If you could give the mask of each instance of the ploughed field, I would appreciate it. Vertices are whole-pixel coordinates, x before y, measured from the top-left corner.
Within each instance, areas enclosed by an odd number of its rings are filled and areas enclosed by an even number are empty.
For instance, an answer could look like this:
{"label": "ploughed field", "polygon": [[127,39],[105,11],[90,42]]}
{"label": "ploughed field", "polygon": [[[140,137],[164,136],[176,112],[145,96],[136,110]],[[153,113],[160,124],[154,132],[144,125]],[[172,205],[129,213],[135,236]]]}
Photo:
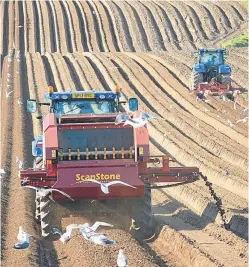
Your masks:
{"label": "ploughed field", "polygon": [[[248,56],[246,48],[231,49],[228,61],[232,66],[233,85],[244,90],[237,100],[237,104],[212,97],[208,103],[196,101],[194,96],[188,92],[191,69],[193,62],[191,51],[201,47],[219,47],[220,42],[237,35],[247,27],[247,10],[238,2],[221,2],[111,1],[106,2],[50,1],[2,1],[0,5],[1,59],[1,70],[1,166],[7,172],[1,183],[2,191],[2,252],[3,266],[115,266],[118,249],[123,247],[131,266],[247,266],[248,200],[247,168],[248,164],[248,141],[247,123],[234,123],[248,115],[240,113],[247,105],[248,77]],[[77,235],[65,245],[59,242],[46,241],[41,238],[39,230],[34,222],[34,195],[28,190],[20,189],[16,156],[23,160],[27,165],[32,166],[31,142],[42,130],[41,122],[26,112],[23,105],[18,104],[18,100],[32,98],[42,100],[45,90],[50,84],[59,91],[99,89],[97,90],[113,90],[117,84],[122,88],[124,98],[137,97],[143,110],[155,113],[166,120],[152,120],[149,124],[151,155],[169,154],[181,165],[199,167],[201,172],[212,182],[215,192],[221,197],[231,229],[228,231],[220,227],[220,221],[217,208],[203,180],[188,185],[152,190],[153,213],[159,227],[156,237],[148,244],[142,246],[128,233],[118,228],[105,230],[108,236],[119,241],[118,245],[106,249],[86,243],[81,235]],[[16,251],[12,249],[19,225],[38,238],[31,240],[31,246],[28,250]],[[8,62],[8,51],[14,47],[13,61]],[[10,97],[6,98],[5,93],[14,90]],[[7,73],[13,75],[12,80],[8,79]],[[226,176],[227,168],[232,173]],[[74,219],[65,218],[67,223]],[[78,218],[82,223],[86,218]],[[43,114],[48,110],[42,108]]]}

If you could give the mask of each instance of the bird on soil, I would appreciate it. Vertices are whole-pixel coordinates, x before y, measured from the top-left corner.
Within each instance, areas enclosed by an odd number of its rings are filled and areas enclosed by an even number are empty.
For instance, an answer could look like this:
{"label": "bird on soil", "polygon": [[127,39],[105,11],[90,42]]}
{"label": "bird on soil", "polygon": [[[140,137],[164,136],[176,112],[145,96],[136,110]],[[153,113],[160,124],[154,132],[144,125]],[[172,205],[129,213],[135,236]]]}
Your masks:
{"label": "bird on soil", "polygon": [[[102,183],[96,180],[90,179],[86,180],[88,181],[102,185],[101,186],[101,191],[105,194],[109,194],[109,186],[116,184],[121,184],[126,186],[131,187],[135,189],[137,189],[137,188],[127,183],[120,181],[114,181],[107,183]],[[78,181],[80,182],[75,182],[77,183],[81,183],[86,181]]]}
{"label": "bird on soil", "polygon": [[230,127],[233,127],[235,125],[229,120],[227,120],[228,123]]}
{"label": "bird on soil", "polygon": [[116,241],[108,239],[105,235],[99,233],[95,233],[95,230],[100,226],[106,226],[113,227],[113,225],[107,223],[101,222],[95,222],[93,226],[91,228],[88,222],[82,225],[79,225],[80,232],[81,232],[83,236],[86,240],[98,245],[102,245],[105,246],[112,244],[116,244]]}
{"label": "bird on soil", "polygon": [[242,115],[244,115],[247,111],[248,113],[249,108],[246,108],[239,113]]}
{"label": "bird on soil", "polygon": [[243,122],[244,124],[249,118],[249,117],[245,117],[245,118],[239,120],[235,123]]}
{"label": "bird on soil", "polygon": [[[14,92],[13,90],[9,92],[6,91],[6,98],[10,98],[10,94]],[[8,86],[9,87],[12,85]]]}
{"label": "bird on soil", "polygon": [[[55,192],[57,192],[67,197],[71,200],[74,201],[73,197],[72,199],[71,196],[60,190],[51,188],[49,189],[42,188],[38,188],[33,186],[29,186],[29,185],[27,186],[23,186],[23,188],[28,188],[36,190],[39,196],[41,197],[45,197],[50,193],[54,191]],[[49,196],[51,200],[54,200],[50,197],[52,196]]]}
{"label": "bird on soil", "polygon": [[128,267],[128,260],[124,253],[125,252],[121,249],[120,248],[117,260],[117,266],[120,267]]}
{"label": "bird on soil", "polygon": [[18,103],[19,105],[23,105],[23,103],[22,99],[18,99]]}
{"label": "bird on soil", "polygon": [[2,179],[4,174],[5,174],[5,173],[4,169],[0,168],[0,179]]}
{"label": "bird on soil", "polygon": [[24,231],[22,226],[19,226],[19,231],[17,237],[17,238],[19,242],[14,245],[13,248],[16,249],[26,249],[28,248],[30,244],[29,239],[32,236]]}
{"label": "bird on soil", "polygon": [[59,239],[63,244],[70,240],[71,234],[73,229],[79,229],[78,224],[71,224],[66,227],[66,231],[67,232],[63,233],[57,228],[52,228],[51,232],[54,234],[58,234],[60,235],[60,239]]}
{"label": "bird on soil", "polygon": [[24,168],[24,164],[17,156],[16,158],[16,163],[18,164],[19,170],[25,169]]}

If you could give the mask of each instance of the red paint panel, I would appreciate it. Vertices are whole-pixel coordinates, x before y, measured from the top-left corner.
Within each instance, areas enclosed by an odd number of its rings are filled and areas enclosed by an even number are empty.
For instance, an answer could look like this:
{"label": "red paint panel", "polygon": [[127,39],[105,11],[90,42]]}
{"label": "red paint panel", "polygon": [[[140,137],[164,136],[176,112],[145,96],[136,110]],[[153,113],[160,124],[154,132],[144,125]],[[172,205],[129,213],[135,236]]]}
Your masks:
{"label": "red paint panel", "polygon": [[[60,168],[58,164],[58,182],[52,187],[69,193],[73,197],[79,199],[103,199],[107,198],[128,197],[135,197],[144,195],[144,184],[138,177],[138,166],[124,166],[120,167],[114,166],[110,167],[80,168]],[[104,194],[101,190],[99,184],[85,180],[87,175],[95,175],[95,179],[100,182],[122,181],[138,188],[137,189],[131,188],[124,185],[117,184],[109,187],[109,194]],[[108,179],[104,180],[104,175],[113,175],[119,175],[121,179]],[[85,181],[81,183],[77,183],[76,177],[79,177]],[[64,198],[56,194],[55,197],[63,199]]]}
{"label": "red paint panel", "polygon": [[55,126],[56,124],[55,115],[52,113],[48,113],[48,114],[44,116],[43,121],[43,132],[45,132],[48,127],[51,126]]}
{"label": "red paint panel", "polygon": [[44,145],[46,149],[49,148],[58,148],[58,140],[57,131],[57,127],[53,126],[50,126],[44,133]]}

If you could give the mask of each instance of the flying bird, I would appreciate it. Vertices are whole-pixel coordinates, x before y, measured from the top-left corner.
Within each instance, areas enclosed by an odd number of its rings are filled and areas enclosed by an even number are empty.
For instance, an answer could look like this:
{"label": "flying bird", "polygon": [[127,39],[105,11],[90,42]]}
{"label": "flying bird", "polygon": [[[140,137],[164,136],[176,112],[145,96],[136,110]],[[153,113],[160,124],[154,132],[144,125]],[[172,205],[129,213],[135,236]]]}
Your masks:
{"label": "flying bird", "polygon": [[24,25],[19,25],[18,28],[22,28],[23,26]]}
{"label": "flying bird", "polygon": [[19,231],[17,237],[17,238],[19,242],[14,245],[13,248],[16,249],[26,249],[28,248],[30,244],[29,239],[32,236],[24,231],[22,226],[19,226]]}
{"label": "flying bird", "polygon": [[120,249],[119,252],[117,260],[117,266],[120,267],[127,267],[128,265],[128,260],[124,253],[122,249]]}
{"label": "flying bird", "polygon": [[226,174],[226,175],[230,175],[231,173],[232,172],[228,169],[225,170]]}
{"label": "flying bird", "polygon": [[8,78],[13,78],[13,77],[9,72],[7,75]]}
{"label": "flying bird", "polygon": [[[108,194],[109,192],[109,186],[116,184],[121,184],[126,186],[131,187],[135,189],[137,189],[137,188],[127,183],[120,181],[114,181],[107,183],[102,183],[96,180],[90,179],[86,180],[88,181],[102,185],[101,186],[101,190],[104,194]],[[80,182],[75,182],[77,183],[81,183],[85,181],[78,181]]]}
{"label": "flying bird", "polygon": [[125,122],[129,117],[129,116],[123,113],[118,115],[117,116],[115,120],[115,124],[120,124],[121,122]]}
{"label": "flying bird", "polygon": [[59,229],[55,228],[52,228],[51,232],[54,234],[58,234],[60,235],[60,239],[59,239],[63,244],[68,241],[69,241],[73,229],[79,229],[78,224],[71,224],[66,227],[66,232],[62,234],[62,233]]}
{"label": "flying bird", "polygon": [[236,123],[242,122],[245,123],[249,118],[249,117],[246,117],[242,119],[239,119]]}
{"label": "flying bird", "polygon": [[60,190],[51,188],[49,189],[42,188],[38,188],[33,186],[23,186],[23,188],[28,188],[36,190],[41,197],[45,197],[46,196],[53,191],[57,192],[67,197],[71,200],[74,201],[73,197],[72,199],[71,196]]}
{"label": "flying bird", "polygon": [[125,121],[123,126],[127,125],[131,125],[133,128],[137,128],[144,127],[147,123],[149,121],[145,120],[144,120],[140,118],[136,118],[130,119],[130,118]]}
{"label": "flying bird", "polygon": [[[13,90],[9,92],[6,91],[6,98],[9,98],[11,93],[15,92]],[[9,87],[9,86],[8,85],[8,87]]]}

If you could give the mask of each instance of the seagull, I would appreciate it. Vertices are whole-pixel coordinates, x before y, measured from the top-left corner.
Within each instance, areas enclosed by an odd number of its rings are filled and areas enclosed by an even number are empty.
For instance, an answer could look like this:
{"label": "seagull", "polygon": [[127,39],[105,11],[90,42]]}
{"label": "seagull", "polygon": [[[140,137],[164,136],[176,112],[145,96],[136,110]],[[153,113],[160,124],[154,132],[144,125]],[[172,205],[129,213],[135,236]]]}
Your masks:
{"label": "seagull", "polygon": [[55,228],[52,228],[51,232],[54,234],[58,234],[60,235],[60,239],[59,239],[63,244],[68,241],[69,241],[73,229],[78,229],[78,224],[71,224],[66,227],[66,232],[62,234],[62,233],[59,229]]}
{"label": "seagull", "polygon": [[9,72],[7,75],[8,78],[13,78],[13,77]]}
{"label": "seagull", "polygon": [[6,91],[6,98],[9,98],[11,93],[15,92],[13,90],[9,92]]}
{"label": "seagull", "polygon": [[249,117],[245,117],[245,118],[239,120],[235,123],[243,122],[244,124],[249,118]]}
{"label": "seagull", "polygon": [[110,240],[104,235],[99,233],[95,233],[95,230],[100,226],[106,226],[113,227],[113,225],[103,222],[98,222],[98,221],[94,223],[92,227],[90,227],[89,223],[86,223],[82,225],[80,225],[77,227],[81,230],[80,231],[85,239],[99,245],[104,245],[104,246],[112,244],[116,244],[116,241]]}
{"label": "seagull", "polygon": [[[115,184],[122,184],[126,186],[131,187],[135,189],[137,189],[137,188],[127,183],[120,181],[114,181],[107,183],[102,183],[96,180],[90,179],[86,180],[88,181],[102,185],[101,186],[101,190],[104,194],[108,194],[109,193],[109,189],[108,187]],[[77,183],[81,183],[85,181],[78,181],[80,182],[75,182]]]}
{"label": "seagull", "polygon": [[206,103],[211,102],[209,99],[204,99],[203,101]]}
{"label": "seagull", "polygon": [[22,28],[23,26],[24,25],[19,25],[18,28]]}
{"label": "seagull", "polygon": [[247,112],[248,112],[249,108],[246,108],[239,113],[243,115]]}
{"label": "seagull", "polygon": [[4,169],[0,168],[0,180],[5,173]]}
{"label": "seagull", "polygon": [[233,127],[234,124],[229,120],[227,120],[228,123],[230,127]]}
{"label": "seagull", "polygon": [[204,110],[205,112],[209,112],[209,110],[205,108]]}
{"label": "seagull", "polygon": [[19,105],[23,105],[22,99],[18,99],[18,103]]}
{"label": "seagull", "polygon": [[126,120],[123,126],[127,125],[131,125],[133,128],[137,128],[144,127],[147,123],[149,121],[145,120],[144,120],[140,118],[136,118],[130,119],[130,118]]}
{"label": "seagull", "polygon": [[132,217],[131,221],[131,225],[129,229],[131,232],[132,229],[136,230],[136,231],[140,229],[140,227],[136,227],[136,222]]}
{"label": "seagull", "polygon": [[17,163],[20,165],[18,166],[20,171],[21,170],[24,168],[24,165],[22,161],[17,157],[16,158],[16,163]]}
{"label": "seagull", "polygon": [[232,172],[228,169],[225,170],[226,174],[226,175],[230,175],[231,173]]}
{"label": "seagull", "polygon": [[45,197],[46,196],[53,191],[58,192],[69,198],[69,199],[73,201],[75,200],[71,198],[71,196],[60,190],[51,188],[50,189],[40,188],[32,186],[23,186],[23,188],[30,188],[36,190],[41,197]]}
{"label": "seagull", "polygon": [[120,249],[119,252],[117,260],[117,266],[120,267],[127,267],[128,265],[128,260],[124,253],[122,249]]}
{"label": "seagull", "polygon": [[234,110],[238,109],[237,108],[237,102],[235,100],[234,105]]}
{"label": "seagull", "polygon": [[115,123],[116,125],[122,123],[120,122],[125,122],[129,117],[129,116],[123,113],[118,115],[117,116],[115,120]]}
{"label": "seagull", "polygon": [[24,231],[22,226],[19,226],[19,231],[17,237],[17,238],[19,242],[14,245],[13,248],[16,249],[26,249],[28,248],[30,244],[29,239],[31,236],[31,235],[25,232]]}

